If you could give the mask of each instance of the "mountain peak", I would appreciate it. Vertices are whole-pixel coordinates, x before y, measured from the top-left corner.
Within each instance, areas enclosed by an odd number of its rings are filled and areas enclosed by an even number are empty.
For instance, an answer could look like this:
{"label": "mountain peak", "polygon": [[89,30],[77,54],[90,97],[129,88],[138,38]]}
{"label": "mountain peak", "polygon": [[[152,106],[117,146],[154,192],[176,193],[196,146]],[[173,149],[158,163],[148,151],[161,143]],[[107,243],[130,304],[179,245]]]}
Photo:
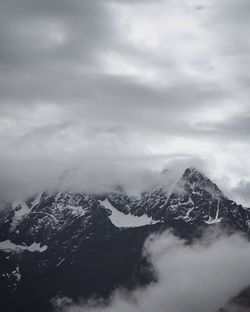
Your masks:
{"label": "mountain peak", "polygon": [[182,183],[187,186],[193,190],[195,187],[195,189],[199,188],[200,190],[204,190],[214,197],[218,199],[219,198],[225,198],[225,196],[218,186],[214,183],[206,176],[204,174],[194,167],[190,167],[185,170],[185,171],[182,177]]}
{"label": "mountain peak", "polygon": [[205,175],[200,171],[196,168],[192,166],[190,167],[188,167],[184,172],[183,176],[189,177],[193,176],[191,177],[201,177],[205,178]]}
{"label": "mountain peak", "polygon": [[189,178],[193,177],[200,178],[206,178],[206,176],[200,171],[196,168],[192,166],[187,168],[184,171],[179,168],[180,169],[172,169],[166,168],[160,172],[166,176],[179,176],[179,178],[184,177]]}

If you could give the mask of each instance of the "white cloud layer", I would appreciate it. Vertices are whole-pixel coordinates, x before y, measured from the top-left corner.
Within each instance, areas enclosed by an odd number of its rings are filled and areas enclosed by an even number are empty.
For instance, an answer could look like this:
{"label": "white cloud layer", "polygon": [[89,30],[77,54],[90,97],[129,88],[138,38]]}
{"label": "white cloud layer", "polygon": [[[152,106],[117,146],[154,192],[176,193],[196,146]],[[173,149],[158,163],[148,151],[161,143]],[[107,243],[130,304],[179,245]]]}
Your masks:
{"label": "white cloud layer", "polygon": [[250,266],[249,262],[250,252],[250,244],[246,240],[239,236],[235,235],[229,237],[224,235],[208,234],[199,242],[196,242],[192,245],[187,245],[182,240],[167,232],[159,236],[154,236],[147,241],[145,252],[151,260],[154,267],[158,275],[159,281],[143,289],[139,289],[131,293],[126,292],[121,290],[117,290],[112,297],[109,304],[105,305],[99,301],[91,301],[76,305],[67,306],[64,311],[69,312],[182,312],[214,312],[225,305],[228,301],[250,283]]}

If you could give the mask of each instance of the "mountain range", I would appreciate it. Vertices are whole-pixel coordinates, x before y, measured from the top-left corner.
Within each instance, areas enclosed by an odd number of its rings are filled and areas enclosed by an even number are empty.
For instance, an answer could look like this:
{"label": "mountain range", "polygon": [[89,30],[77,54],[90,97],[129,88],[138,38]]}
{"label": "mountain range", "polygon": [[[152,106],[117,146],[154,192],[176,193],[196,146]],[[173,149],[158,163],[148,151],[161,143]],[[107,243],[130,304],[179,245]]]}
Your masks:
{"label": "mountain range", "polygon": [[46,192],[30,196],[26,201],[2,202],[0,212],[0,304],[2,312],[27,311],[53,311],[53,298],[60,296],[77,300],[94,296],[106,298],[118,287],[133,289],[139,286],[148,284],[156,279],[153,269],[142,251],[145,241],[150,234],[157,233],[170,229],[179,236],[190,242],[200,236],[204,230],[216,227],[223,228],[230,232],[240,232],[249,238],[250,220],[250,211],[231,200],[208,178],[192,166],[177,176],[170,170],[163,170],[163,183],[135,197],[130,196],[119,186],[116,191],[103,194],[91,194],[62,191]]}

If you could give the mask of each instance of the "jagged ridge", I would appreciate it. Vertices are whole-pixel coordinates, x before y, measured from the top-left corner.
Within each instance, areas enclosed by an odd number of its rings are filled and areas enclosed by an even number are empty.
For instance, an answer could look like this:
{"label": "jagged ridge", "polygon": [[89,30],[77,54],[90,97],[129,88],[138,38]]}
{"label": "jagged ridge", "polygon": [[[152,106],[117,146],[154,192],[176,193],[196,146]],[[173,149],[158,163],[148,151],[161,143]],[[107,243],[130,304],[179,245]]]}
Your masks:
{"label": "jagged ridge", "polygon": [[[23,305],[25,311],[32,311],[34,302],[43,302],[48,310],[49,300],[60,291],[65,294],[73,297],[83,296],[88,297],[96,293],[103,296],[108,295],[117,285],[128,285],[134,280],[144,283],[149,282],[153,275],[148,276],[139,269],[145,261],[141,258],[141,253],[145,239],[151,233],[171,227],[185,237],[191,236],[201,227],[208,227],[218,223],[246,233],[249,233],[249,211],[227,198],[215,184],[195,168],[188,168],[178,179],[168,171],[162,172],[166,177],[166,184],[156,186],[153,190],[142,193],[140,198],[131,198],[121,190],[118,192],[99,195],[67,192],[44,193],[38,196],[33,196],[24,202],[7,203],[1,212],[0,221],[0,290],[2,294],[2,307],[7,306],[6,311],[21,311],[20,305]],[[104,206],[105,201],[124,214],[140,217],[147,216],[153,219],[156,223],[135,228],[118,228],[112,223],[111,210]],[[27,302],[23,302],[27,289],[33,294]],[[39,288],[48,287],[45,293],[39,293]],[[45,309],[41,303],[41,312]]]}

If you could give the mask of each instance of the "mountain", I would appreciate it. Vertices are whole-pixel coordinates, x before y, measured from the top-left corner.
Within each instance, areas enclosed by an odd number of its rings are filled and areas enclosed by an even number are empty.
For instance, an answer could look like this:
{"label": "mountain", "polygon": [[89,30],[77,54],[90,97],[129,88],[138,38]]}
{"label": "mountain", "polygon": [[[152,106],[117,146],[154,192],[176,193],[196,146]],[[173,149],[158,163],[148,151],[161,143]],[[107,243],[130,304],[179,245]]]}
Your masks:
{"label": "mountain", "polygon": [[215,224],[220,223],[225,225],[229,225],[237,229],[247,233],[249,230],[249,225],[250,215],[249,211],[226,197],[218,187],[209,179],[200,172],[194,168],[188,168],[177,182],[170,173],[170,179],[168,179],[168,172],[164,172],[167,176],[168,188],[158,187],[152,191],[143,193],[140,199],[133,199],[125,194],[108,194],[107,197],[110,202],[115,208],[124,213],[139,216],[146,215],[157,221],[166,222],[173,220],[181,219],[186,223],[196,227],[206,224]]}
{"label": "mountain", "polygon": [[95,295],[107,298],[112,291],[120,286],[132,289],[138,286],[147,284],[155,278],[153,270],[142,253],[144,242],[149,235],[170,228],[178,235],[190,240],[200,235],[203,229],[220,224],[228,229],[240,231],[248,235],[250,215],[249,211],[226,197],[215,184],[195,168],[188,168],[179,176],[174,175],[171,171],[163,171],[163,183],[148,191],[141,194],[140,198],[129,197],[120,187],[118,192],[103,194],[90,194],[66,192],[43,193],[32,197],[23,202],[4,203],[1,210],[0,221],[0,304],[2,311],[52,311],[51,300],[59,295],[75,299],[86,298]]}

